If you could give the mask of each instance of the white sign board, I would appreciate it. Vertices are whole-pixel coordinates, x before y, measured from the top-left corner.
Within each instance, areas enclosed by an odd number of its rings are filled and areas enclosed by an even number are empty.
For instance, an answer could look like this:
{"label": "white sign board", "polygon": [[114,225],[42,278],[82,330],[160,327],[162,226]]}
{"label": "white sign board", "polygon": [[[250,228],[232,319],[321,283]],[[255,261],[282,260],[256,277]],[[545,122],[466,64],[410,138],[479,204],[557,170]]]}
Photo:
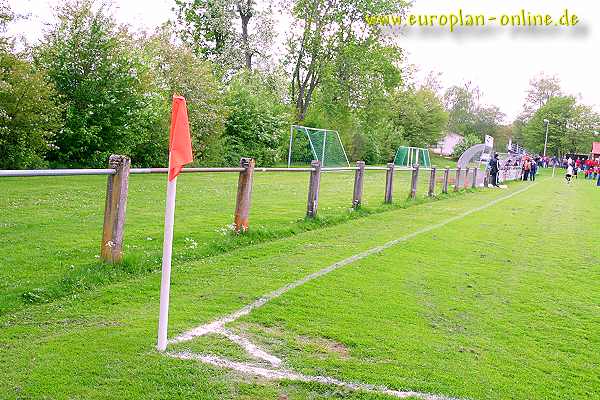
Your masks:
{"label": "white sign board", "polygon": [[485,136],[485,143],[486,147],[493,148],[494,144],[494,138],[492,136],[486,135]]}

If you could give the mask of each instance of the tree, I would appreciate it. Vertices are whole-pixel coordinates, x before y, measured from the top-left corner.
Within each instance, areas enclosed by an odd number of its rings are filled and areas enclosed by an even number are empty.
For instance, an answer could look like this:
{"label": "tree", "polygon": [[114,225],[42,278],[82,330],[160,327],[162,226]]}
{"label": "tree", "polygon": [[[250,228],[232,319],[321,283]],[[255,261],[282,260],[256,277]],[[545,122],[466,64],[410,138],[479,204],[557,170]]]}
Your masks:
{"label": "tree", "polygon": [[501,124],[505,116],[505,115],[496,105],[483,105],[476,108],[474,119],[473,131],[477,133],[480,138],[482,138],[486,135],[488,135],[496,137]]}
{"label": "tree", "polygon": [[449,115],[448,130],[466,135],[477,135],[482,142],[486,135],[495,136],[505,115],[497,106],[481,104],[480,99],[482,94],[479,88],[468,81],[464,86],[453,86],[448,89],[444,96],[445,105]]}
{"label": "tree", "polygon": [[600,127],[600,116],[588,106],[577,104],[575,98],[570,96],[560,96],[549,99],[544,106],[537,110],[523,130],[526,147],[531,151],[542,153],[545,139],[546,127],[544,120],[548,120],[548,135],[547,154],[562,156],[566,153],[589,153],[594,136],[594,131]]}
{"label": "tree", "polygon": [[225,142],[225,153],[223,157],[227,165],[238,165],[241,157],[254,157],[258,165],[265,166],[273,165],[278,159],[284,128],[290,121],[286,117],[285,109],[280,99],[263,84],[264,78],[259,72],[250,73],[242,72],[233,77],[227,90],[226,99],[226,104],[228,108],[228,115],[225,122],[224,138]]}
{"label": "tree", "polygon": [[140,65],[131,50],[133,46],[127,32],[117,26],[103,5],[94,12],[91,0],[64,3],[57,9],[58,21],[45,35],[42,43],[35,51],[35,63],[46,70],[64,105],[63,117],[65,126],[56,137],[56,149],[50,153],[51,159],[63,164],[104,165],[109,155],[114,152],[127,153],[139,133],[135,129],[146,103],[138,72]]}
{"label": "tree", "polygon": [[52,139],[61,126],[60,109],[54,101],[56,94],[52,85],[47,82],[44,72],[36,68],[28,61],[13,53],[11,38],[4,36],[6,25],[13,20],[14,14],[6,2],[2,1],[0,5],[0,168],[8,169],[32,168],[45,166],[44,157],[52,144]]}
{"label": "tree", "polygon": [[305,117],[315,90],[322,81],[324,72],[330,62],[336,59],[338,54],[350,44],[378,37],[376,29],[364,23],[365,16],[370,15],[399,13],[405,8],[405,3],[389,0],[369,0],[358,2],[351,0],[296,0],[293,5],[292,12],[294,19],[291,25],[290,36],[287,45],[287,55],[285,62],[291,71],[290,95],[296,110],[296,121],[303,121]]}
{"label": "tree", "polygon": [[47,83],[44,73],[33,67],[30,62],[24,61],[9,53],[0,51],[0,168],[7,169],[33,168],[45,166],[44,157],[50,148],[54,135],[61,128],[60,109],[53,100],[56,94],[51,84]]}
{"label": "tree", "polygon": [[345,44],[324,68],[321,74],[321,83],[316,89],[311,107],[307,111],[303,124],[310,126],[324,127],[338,130],[351,159],[359,159],[375,163],[387,158],[388,153],[393,154],[400,140],[395,141],[393,149],[387,148],[389,141],[385,139],[395,134],[392,122],[393,108],[392,93],[402,84],[401,71],[395,64],[402,56],[396,47],[384,45],[372,38],[360,42],[355,41]]}
{"label": "tree", "polygon": [[218,159],[223,151],[222,137],[226,112],[222,94],[223,87],[213,72],[212,64],[199,58],[186,45],[173,43],[168,30],[163,30],[140,41],[140,50],[143,67],[140,73],[146,95],[152,101],[143,111],[151,115],[141,120],[148,126],[139,130],[147,132],[148,138],[138,142],[132,153],[144,164],[164,165],[167,161],[168,135],[171,103],[173,94],[183,95],[187,99],[189,121],[195,160],[204,164],[219,164]]}
{"label": "tree", "polygon": [[476,134],[474,127],[475,123],[475,115],[479,106],[479,99],[481,92],[477,86],[472,86],[472,82],[468,82],[463,86],[453,86],[448,88],[444,96],[444,101],[445,107],[449,114],[448,129],[451,131],[463,134]]}
{"label": "tree", "polygon": [[536,111],[547,103],[551,98],[561,96],[562,92],[559,79],[555,76],[549,77],[542,73],[529,80],[529,87],[523,107],[523,111],[520,117],[523,121],[527,121]]}
{"label": "tree", "polygon": [[7,1],[5,0],[0,0],[0,51],[8,51],[11,46],[11,41],[9,37],[5,37],[6,28],[9,23],[14,20],[15,16]]}
{"label": "tree", "polygon": [[572,110],[572,115],[566,126],[565,134],[562,140],[563,148],[572,153],[586,154],[589,153],[596,135],[594,134],[600,127],[600,115],[594,111],[591,107],[581,104],[575,104]]}
{"label": "tree", "polygon": [[[266,50],[272,42],[273,26],[270,3],[265,3],[263,9],[259,8],[254,0],[175,0],[179,35],[183,41],[197,53],[223,67],[223,72],[234,71],[244,67],[248,70],[252,69],[254,56],[267,58]],[[254,28],[254,32],[249,31],[252,24]]]}
{"label": "tree", "polygon": [[397,93],[394,100],[394,124],[402,128],[403,136],[405,143],[411,146],[424,147],[438,142],[442,135],[442,131],[447,124],[448,117],[439,98],[430,89],[420,89],[415,92],[411,90],[402,90]]}
{"label": "tree", "polygon": [[467,150],[471,147],[475,145],[482,143],[480,139],[477,135],[472,134],[468,134],[454,147],[452,155],[454,158],[458,158]]}

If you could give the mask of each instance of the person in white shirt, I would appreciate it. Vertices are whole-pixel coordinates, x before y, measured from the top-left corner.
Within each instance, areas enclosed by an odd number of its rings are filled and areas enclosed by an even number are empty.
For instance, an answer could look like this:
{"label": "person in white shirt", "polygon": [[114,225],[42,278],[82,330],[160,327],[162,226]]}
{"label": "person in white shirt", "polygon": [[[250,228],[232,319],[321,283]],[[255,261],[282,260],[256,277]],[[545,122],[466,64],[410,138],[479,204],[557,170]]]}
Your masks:
{"label": "person in white shirt", "polygon": [[565,178],[566,179],[568,183],[570,183],[572,175],[573,175],[573,167],[571,163],[569,163],[567,169],[566,173]]}

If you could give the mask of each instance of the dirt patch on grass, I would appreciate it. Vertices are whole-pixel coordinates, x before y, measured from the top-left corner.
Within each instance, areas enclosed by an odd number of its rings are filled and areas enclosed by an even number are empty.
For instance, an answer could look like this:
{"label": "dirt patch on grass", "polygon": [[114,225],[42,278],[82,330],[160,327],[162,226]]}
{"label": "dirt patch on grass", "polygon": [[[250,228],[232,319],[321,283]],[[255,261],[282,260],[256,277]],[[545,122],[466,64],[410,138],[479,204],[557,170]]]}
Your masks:
{"label": "dirt patch on grass", "polygon": [[314,351],[314,352],[323,356],[335,355],[341,359],[350,359],[350,353],[347,347],[343,344],[339,342],[332,340],[324,338],[309,337],[305,336],[301,336],[296,339],[298,344],[304,347]]}

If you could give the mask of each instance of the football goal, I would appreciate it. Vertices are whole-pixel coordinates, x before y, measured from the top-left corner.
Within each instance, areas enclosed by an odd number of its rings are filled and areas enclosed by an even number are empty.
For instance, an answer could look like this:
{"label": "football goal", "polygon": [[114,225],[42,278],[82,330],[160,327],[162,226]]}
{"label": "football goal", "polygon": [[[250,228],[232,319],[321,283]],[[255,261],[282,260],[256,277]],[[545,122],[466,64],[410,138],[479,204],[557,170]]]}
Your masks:
{"label": "football goal", "polygon": [[422,167],[426,167],[427,168],[431,167],[431,163],[428,149],[423,148],[400,146],[397,151],[394,159],[394,163],[396,166],[411,167],[417,164]]}
{"label": "football goal", "polygon": [[290,136],[288,156],[288,167],[309,165],[312,160],[320,160],[322,167],[349,167],[349,162],[346,153],[337,131],[292,125],[290,131]]}

